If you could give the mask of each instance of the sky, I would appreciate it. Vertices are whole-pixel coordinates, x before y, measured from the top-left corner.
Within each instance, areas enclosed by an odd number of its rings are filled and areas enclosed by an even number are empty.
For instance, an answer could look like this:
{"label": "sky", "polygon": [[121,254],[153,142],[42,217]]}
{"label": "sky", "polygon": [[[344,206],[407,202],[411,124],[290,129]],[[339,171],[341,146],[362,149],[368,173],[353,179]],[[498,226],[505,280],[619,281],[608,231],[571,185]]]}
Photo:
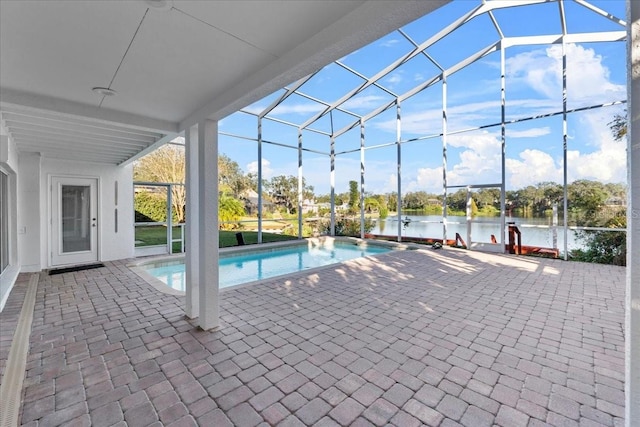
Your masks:
{"label": "sky", "polygon": [[[401,145],[401,174],[402,192],[419,191],[441,194],[443,174],[442,119],[443,85],[439,82],[401,103],[401,140],[424,137],[430,138]],[[506,49],[506,116],[509,120],[562,111],[562,45],[513,46]],[[608,126],[614,115],[624,113],[624,104],[569,114],[567,121],[567,157],[568,181],[586,179],[617,183],[626,181],[626,141],[614,141]],[[511,124],[506,129],[505,187],[512,190],[546,181],[563,182],[563,124],[561,115]],[[569,109],[626,100],[626,42],[601,43],[567,44],[567,105]],[[447,114],[449,131],[459,131],[500,122],[500,52],[495,52],[447,77]],[[447,179],[449,185],[472,185],[501,184],[501,127],[495,127],[447,135]],[[445,70],[500,39],[487,14],[476,18],[425,50]],[[219,151],[237,162],[245,172],[257,172],[257,142],[257,119],[249,114],[235,113],[220,121]],[[493,14],[507,37],[561,33],[558,3],[542,4],[498,10]],[[264,120],[263,139],[295,148],[263,144],[263,173],[265,179],[280,175],[298,175],[298,128]],[[342,63],[370,78],[390,63],[413,49],[413,45],[397,31],[341,59]],[[365,149],[365,190],[374,193],[397,192],[397,145]],[[303,147],[326,153],[303,152],[303,171],[307,184],[312,185],[317,195],[330,192],[329,137],[309,131],[303,131]],[[363,80],[335,64],[329,64],[299,89],[311,97],[331,102],[358,86]],[[380,85],[394,94],[402,94],[439,74],[439,68],[424,55],[419,55],[380,79]],[[347,192],[349,180],[360,181],[360,128],[355,128],[336,139],[336,192]],[[402,30],[415,42],[421,43],[480,2],[466,0],[455,0],[436,11],[405,26]],[[568,0],[565,5],[568,33],[618,31],[625,28]],[[396,111],[394,107],[366,121],[365,129],[366,148],[396,142]],[[270,113],[272,117],[299,125],[315,115],[322,106],[295,94]],[[372,86],[344,105],[345,109],[364,116],[395,98],[377,87]],[[311,128],[327,131],[342,129],[356,119],[337,111],[312,123]],[[621,19],[625,19],[624,0],[606,0],[589,2]],[[247,107],[246,111],[259,112],[280,95],[280,91]],[[224,134],[240,135],[244,138],[230,137]]]}

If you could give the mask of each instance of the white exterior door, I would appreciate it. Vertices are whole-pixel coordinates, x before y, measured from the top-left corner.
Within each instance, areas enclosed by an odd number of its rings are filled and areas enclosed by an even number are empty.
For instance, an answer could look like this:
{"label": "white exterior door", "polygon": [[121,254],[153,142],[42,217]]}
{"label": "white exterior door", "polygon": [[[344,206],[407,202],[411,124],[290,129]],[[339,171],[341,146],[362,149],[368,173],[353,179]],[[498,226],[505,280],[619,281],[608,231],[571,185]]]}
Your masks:
{"label": "white exterior door", "polygon": [[98,261],[98,238],[97,179],[93,178],[61,177],[52,177],[51,196],[51,267],[56,266],[91,263]]}

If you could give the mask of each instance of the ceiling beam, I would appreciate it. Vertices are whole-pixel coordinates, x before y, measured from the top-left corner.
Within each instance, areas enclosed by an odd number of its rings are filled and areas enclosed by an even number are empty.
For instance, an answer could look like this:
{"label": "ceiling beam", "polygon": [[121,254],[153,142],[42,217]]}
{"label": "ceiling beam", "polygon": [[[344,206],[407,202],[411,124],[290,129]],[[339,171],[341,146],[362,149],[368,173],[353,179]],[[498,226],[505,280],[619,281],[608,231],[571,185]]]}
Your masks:
{"label": "ceiling beam", "polygon": [[124,140],[123,141],[113,138],[109,138],[96,136],[78,135],[71,133],[55,132],[51,132],[47,130],[38,129],[30,127],[16,126],[7,126],[7,128],[13,136],[20,134],[27,134],[36,138],[40,138],[44,139],[51,138],[73,142],[84,143],[84,142],[91,143],[98,145],[108,145],[126,147],[131,147],[135,149],[144,149],[154,142]]}
{"label": "ceiling beam", "polygon": [[62,118],[66,117],[88,119],[97,123],[127,127],[164,134],[177,134],[178,123],[131,114],[126,112],[100,108],[96,106],[55,98],[4,88],[0,88],[0,108],[9,110],[13,107],[24,110],[28,109],[34,111],[35,115],[39,110]]}
{"label": "ceiling beam", "polygon": [[58,124],[65,127],[72,126],[77,126],[77,129],[84,129],[92,132],[110,134],[121,134],[134,135],[138,137],[153,138],[154,140],[159,138],[164,134],[157,132],[146,131],[134,128],[98,123],[88,119],[82,119],[75,117],[64,117],[43,111],[37,111],[19,108],[4,109],[1,113],[3,119],[12,119],[18,121],[25,121],[31,119],[49,123],[54,127]]}
{"label": "ceiling beam", "polygon": [[11,120],[5,120],[5,127],[12,133],[16,132],[20,130],[38,132],[47,135],[55,135],[63,137],[85,138],[98,141],[122,143],[120,144],[144,147],[157,141],[157,139],[145,138],[129,138],[112,135],[112,136],[94,133],[84,132],[71,128],[67,129],[63,128],[52,128],[38,123],[18,122]]}

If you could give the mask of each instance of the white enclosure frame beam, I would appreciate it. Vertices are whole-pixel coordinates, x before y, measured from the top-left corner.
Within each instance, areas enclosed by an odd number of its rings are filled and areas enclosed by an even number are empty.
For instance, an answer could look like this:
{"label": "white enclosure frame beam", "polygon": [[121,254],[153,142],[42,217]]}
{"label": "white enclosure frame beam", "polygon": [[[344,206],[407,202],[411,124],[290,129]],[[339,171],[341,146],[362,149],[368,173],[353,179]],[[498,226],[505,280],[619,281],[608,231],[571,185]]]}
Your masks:
{"label": "white enclosure frame beam", "polygon": [[331,207],[330,218],[330,236],[335,236],[336,205],[335,204],[335,161],[336,157],[335,150],[335,137],[332,135],[330,139],[330,203]]}
{"label": "white enclosure frame beam", "polygon": [[505,249],[506,217],[506,122],[506,70],[505,49],[502,43],[500,43],[500,48],[501,100],[501,178],[500,211],[500,244],[504,251]]}
{"label": "white enclosure frame beam", "polygon": [[303,205],[303,164],[302,154],[303,150],[302,143],[302,131],[300,128],[298,131],[298,205],[298,239],[302,239],[303,223],[303,215],[302,211]]}
{"label": "white enclosure frame beam", "polygon": [[567,118],[567,84],[566,73],[567,69],[566,50],[566,44],[562,42],[562,96],[563,110],[562,119],[563,141],[563,197],[564,201],[563,210],[563,234],[564,260],[568,261],[568,167],[567,163],[568,159],[568,141]]}
{"label": "white enclosure frame beam", "polygon": [[257,240],[258,244],[262,243],[263,239],[262,231],[263,215],[263,199],[262,194],[263,180],[262,157],[262,117],[258,117],[258,130],[257,153],[258,158],[257,173],[257,183],[258,205],[258,233]]}
{"label": "white enclosure frame beam", "polygon": [[628,95],[627,150],[628,195],[627,212],[627,271],[625,313],[625,357],[626,361],[625,372],[625,426],[630,427],[640,425],[640,2],[627,0],[627,20],[631,23],[628,27],[627,49],[628,53],[627,61],[627,91]]}
{"label": "white enclosure frame beam", "polygon": [[364,121],[360,120],[360,236],[363,240],[365,237],[365,208],[364,204],[365,196],[365,130]]}
{"label": "white enclosure frame beam", "polygon": [[399,100],[396,99],[396,135],[397,157],[397,215],[398,219],[397,236],[397,241],[402,242],[402,227],[403,223],[401,219],[402,211],[402,186],[401,173],[402,169],[401,164],[402,164],[401,159],[401,106]]}
{"label": "white enclosure frame beam", "polygon": [[446,245],[447,239],[447,197],[448,193],[447,172],[447,137],[448,133],[447,122],[447,81],[446,74],[442,73],[441,77],[442,83],[442,148],[443,162],[442,166],[443,188],[442,216],[443,232],[443,245]]}

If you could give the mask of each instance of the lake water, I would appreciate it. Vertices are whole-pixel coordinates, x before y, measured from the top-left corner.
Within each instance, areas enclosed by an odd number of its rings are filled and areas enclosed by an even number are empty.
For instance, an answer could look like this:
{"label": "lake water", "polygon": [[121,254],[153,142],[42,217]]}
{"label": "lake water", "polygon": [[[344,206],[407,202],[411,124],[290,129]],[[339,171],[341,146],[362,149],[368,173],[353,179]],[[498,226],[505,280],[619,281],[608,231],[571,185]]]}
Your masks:
{"label": "lake water", "polygon": [[[506,218],[506,222],[514,222],[521,232],[522,244],[526,245],[553,248],[552,218],[528,218],[511,216]],[[442,216],[436,215],[421,215],[403,214],[402,219],[408,218],[412,221],[405,227],[401,226],[402,237],[442,238],[443,234]],[[471,235],[474,242],[491,243],[491,235],[495,236],[498,242],[500,241],[500,217],[475,217],[472,221]],[[467,239],[467,224],[466,217],[460,216],[448,216],[447,221],[447,239],[454,239],[457,231],[466,242]],[[396,236],[398,231],[398,220],[396,216],[377,221],[370,233],[375,234]],[[568,229],[567,236],[568,249],[580,248],[582,244],[580,240],[576,239],[574,231]],[[557,248],[564,251],[564,229],[558,225],[557,230]],[[505,241],[509,238],[505,235]]]}

